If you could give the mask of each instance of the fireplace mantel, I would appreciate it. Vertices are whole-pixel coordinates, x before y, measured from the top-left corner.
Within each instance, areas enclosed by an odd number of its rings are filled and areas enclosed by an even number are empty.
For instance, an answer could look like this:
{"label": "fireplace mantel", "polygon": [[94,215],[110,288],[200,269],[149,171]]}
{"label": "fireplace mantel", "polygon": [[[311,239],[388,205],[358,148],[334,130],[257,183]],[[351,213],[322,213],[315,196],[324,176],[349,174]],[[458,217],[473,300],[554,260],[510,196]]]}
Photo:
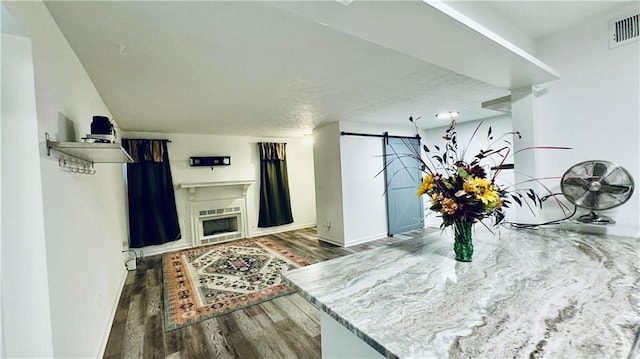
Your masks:
{"label": "fireplace mantel", "polygon": [[196,191],[199,188],[211,187],[234,186],[240,186],[242,189],[242,195],[245,196],[247,195],[248,187],[256,182],[253,180],[246,180],[242,181],[223,181],[201,182],[188,182],[180,184],[180,188],[188,189],[189,195],[190,200],[194,200]]}

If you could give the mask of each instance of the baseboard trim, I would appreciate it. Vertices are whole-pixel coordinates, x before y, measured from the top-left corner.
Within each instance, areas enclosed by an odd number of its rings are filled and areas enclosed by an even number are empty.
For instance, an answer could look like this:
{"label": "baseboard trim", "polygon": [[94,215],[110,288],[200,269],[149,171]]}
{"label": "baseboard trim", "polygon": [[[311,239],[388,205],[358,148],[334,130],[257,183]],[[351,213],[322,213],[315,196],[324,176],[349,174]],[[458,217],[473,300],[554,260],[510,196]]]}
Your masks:
{"label": "baseboard trim", "polygon": [[[273,227],[273,229],[264,232],[260,232],[248,233],[247,238],[252,238],[267,235],[273,234],[308,228],[316,226],[315,222],[310,224],[307,224],[292,226],[287,225],[284,229],[283,226]],[[155,255],[160,255],[171,252],[179,251],[184,249],[195,248],[190,243],[186,243],[181,245],[169,248],[155,249],[151,246],[142,248],[144,257]],[[135,249],[139,254],[140,249]],[[210,244],[214,245],[215,243]]]}
{"label": "baseboard trim", "polygon": [[291,225],[271,227],[269,227],[273,229],[267,229],[263,231],[258,232],[248,233],[247,238],[252,238],[267,235],[278,233],[286,232],[296,230],[313,227],[317,225],[314,223],[310,223],[312,224]]}
{"label": "baseboard trim", "polygon": [[344,243],[340,241],[336,240],[332,238],[319,236],[318,239],[321,241],[338,246],[343,247],[344,247]]}
{"label": "baseboard trim", "polygon": [[380,239],[388,237],[386,233],[382,233],[380,234],[374,235],[360,238],[352,241],[350,241],[343,246],[348,247],[355,245]]}
{"label": "baseboard trim", "polygon": [[[157,249],[149,249],[152,247],[146,247],[142,248],[143,253],[143,257],[141,258],[157,255],[178,251],[185,249],[193,248],[193,247],[190,242],[189,244],[185,244],[178,246],[169,248]],[[136,248],[138,249],[134,249],[138,252],[139,255],[140,251],[140,248]]]}
{"label": "baseboard trim", "polygon": [[105,353],[106,348],[115,317],[119,302],[120,298],[121,298],[128,273],[128,272],[125,268],[123,275],[118,293],[117,294],[113,303],[109,319],[101,345],[99,349],[98,356],[95,358],[103,358]]}
{"label": "baseboard trim", "polygon": [[328,237],[319,235],[318,239],[324,242],[343,247],[348,247],[359,244],[385,238],[388,236],[384,233],[379,234],[365,237],[354,240],[348,241],[350,242],[345,242]]}

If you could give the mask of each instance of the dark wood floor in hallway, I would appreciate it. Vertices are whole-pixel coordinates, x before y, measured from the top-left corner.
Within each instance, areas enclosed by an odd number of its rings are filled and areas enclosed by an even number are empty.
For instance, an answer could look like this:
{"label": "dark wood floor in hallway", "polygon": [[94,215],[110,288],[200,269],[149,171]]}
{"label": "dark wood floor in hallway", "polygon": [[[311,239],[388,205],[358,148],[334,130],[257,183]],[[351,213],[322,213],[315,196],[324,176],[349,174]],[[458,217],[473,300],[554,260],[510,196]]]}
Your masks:
{"label": "dark wood floor in hallway", "polygon": [[[160,255],[145,258],[144,263],[139,269],[128,273],[103,358],[111,359],[117,358],[321,358],[319,310],[297,294],[285,296],[179,329],[164,333],[163,329],[162,272],[162,260]],[[328,260],[360,251],[385,245],[400,239],[386,238],[347,248],[338,247],[319,241],[315,227],[265,236],[316,262]]]}

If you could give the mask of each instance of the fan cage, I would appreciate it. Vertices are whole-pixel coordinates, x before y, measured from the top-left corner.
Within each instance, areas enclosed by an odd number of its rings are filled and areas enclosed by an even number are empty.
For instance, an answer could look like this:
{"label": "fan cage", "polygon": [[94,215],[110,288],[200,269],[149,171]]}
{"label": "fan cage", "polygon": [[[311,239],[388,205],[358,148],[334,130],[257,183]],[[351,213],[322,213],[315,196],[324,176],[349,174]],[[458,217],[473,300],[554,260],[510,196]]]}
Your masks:
{"label": "fan cage", "polygon": [[561,185],[561,190],[564,196],[572,203],[579,207],[594,210],[604,210],[614,208],[623,204],[632,196],[634,189],[634,184],[633,179],[627,170],[612,162],[601,160],[593,160],[577,163],[566,171],[562,178]]}

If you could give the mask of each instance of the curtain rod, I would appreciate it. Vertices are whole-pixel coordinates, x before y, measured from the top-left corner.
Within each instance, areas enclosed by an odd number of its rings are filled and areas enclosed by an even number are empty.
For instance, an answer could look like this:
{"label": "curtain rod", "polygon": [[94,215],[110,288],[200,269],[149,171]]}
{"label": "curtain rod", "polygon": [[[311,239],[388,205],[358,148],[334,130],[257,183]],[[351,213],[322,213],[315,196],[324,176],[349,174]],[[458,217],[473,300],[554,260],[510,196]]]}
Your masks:
{"label": "curtain rod", "polygon": [[166,142],[171,143],[172,141],[168,139],[151,139],[133,138],[121,138],[124,140],[149,140],[162,141]]}
{"label": "curtain rod", "polygon": [[416,139],[420,140],[421,138],[419,134],[417,134],[414,136],[405,136],[389,135],[387,131],[382,134],[370,134],[364,133],[344,132],[343,130],[340,134],[343,136],[355,136],[370,137],[389,138],[393,138]]}

